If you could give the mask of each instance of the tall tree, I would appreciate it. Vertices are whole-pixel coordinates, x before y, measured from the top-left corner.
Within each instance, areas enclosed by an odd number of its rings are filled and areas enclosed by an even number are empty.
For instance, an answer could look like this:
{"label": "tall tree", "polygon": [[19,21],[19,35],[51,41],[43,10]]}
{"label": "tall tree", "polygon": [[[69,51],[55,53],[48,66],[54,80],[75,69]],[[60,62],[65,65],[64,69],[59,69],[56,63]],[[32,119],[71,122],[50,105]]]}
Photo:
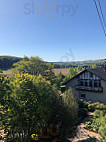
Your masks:
{"label": "tall tree", "polygon": [[8,135],[13,131],[14,131],[15,136],[18,132],[20,139],[23,132],[30,138],[32,134],[39,130],[40,126],[52,124],[58,124],[60,120],[59,118],[60,114],[60,110],[61,100],[59,96],[59,95],[54,94],[56,93],[58,94],[52,87],[50,82],[45,80],[41,75],[37,76],[25,74],[21,74],[19,75],[15,75],[13,80],[10,85],[12,91],[8,98],[3,99],[8,103],[4,104],[2,103],[3,108],[4,112],[2,123],[2,125],[4,125],[5,130],[9,130]]}
{"label": "tall tree", "polygon": [[17,74],[17,73],[21,74],[19,73],[27,73],[33,75],[38,75],[40,74],[48,80],[52,81],[54,74],[53,70],[52,72],[53,66],[51,63],[48,63],[44,61],[40,58],[39,57],[35,57],[27,58],[29,57],[24,57],[23,60],[20,61],[14,64],[15,69],[14,67],[13,72],[13,73]]}

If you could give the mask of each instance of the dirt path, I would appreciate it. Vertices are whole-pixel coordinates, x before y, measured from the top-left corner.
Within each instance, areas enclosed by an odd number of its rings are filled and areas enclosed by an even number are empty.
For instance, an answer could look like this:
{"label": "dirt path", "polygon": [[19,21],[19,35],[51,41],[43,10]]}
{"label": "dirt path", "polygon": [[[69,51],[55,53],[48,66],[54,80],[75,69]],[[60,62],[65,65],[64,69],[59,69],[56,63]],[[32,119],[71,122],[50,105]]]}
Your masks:
{"label": "dirt path", "polygon": [[84,140],[86,140],[90,137],[88,136],[93,137],[94,137],[98,139],[100,138],[100,135],[99,134],[88,130],[84,128],[86,121],[88,121],[93,115],[93,113],[88,113],[88,117],[84,119],[82,123],[78,126],[78,131],[76,137],[73,139],[68,139],[72,142],[78,142]]}

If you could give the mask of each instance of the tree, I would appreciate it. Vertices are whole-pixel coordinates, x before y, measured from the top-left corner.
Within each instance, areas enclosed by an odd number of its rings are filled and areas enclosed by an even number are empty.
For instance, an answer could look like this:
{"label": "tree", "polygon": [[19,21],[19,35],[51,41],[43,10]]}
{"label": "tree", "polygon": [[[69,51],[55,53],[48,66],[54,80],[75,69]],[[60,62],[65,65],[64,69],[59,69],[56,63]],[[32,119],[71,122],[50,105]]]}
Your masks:
{"label": "tree", "polygon": [[41,58],[37,57],[33,57],[29,58],[25,56],[26,57],[22,58],[24,59],[14,64],[15,69],[14,67],[13,72],[15,74],[27,73],[33,75],[38,75],[40,74],[48,80],[52,81],[54,74],[53,70],[52,72],[53,66],[51,63],[48,63],[42,60]]}
{"label": "tree", "polygon": [[9,94],[11,90],[9,86],[9,79],[4,75],[0,74],[0,102],[2,106],[5,102],[4,103],[4,98],[5,100],[8,94]]}
{"label": "tree", "polygon": [[29,139],[33,133],[38,132],[40,127],[42,126],[51,124],[51,123],[56,125],[57,124],[60,122],[60,118],[61,102],[60,96],[55,94],[55,93],[59,94],[58,93],[55,89],[53,89],[50,82],[45,80],[41,75],[37,76],[25,74],[20,74],[22,75],[15,75],[13,80],[10,85],[11,87],[12,92],[9,96],[5,101],[7,101],[7,104],[1,104],[3,105],[4,115],[2,122],[2,123],[4,126],[5,130],[8,130],[8,135],[11,136],[10,133],[14,131],[14,135],[19,134],[18,140],[20,137],[21,139],[21,134],[25,133]]}
{"label": "tree", "polygon": [[73,128],[76,126],[77,120],[77,116],[78,110],[77,112],[78,104],[73,94],[73,91],[71,87],[70,89],[64,92],[63,96],[64,104],[66,109],[65,113],[65,117],[66,121],[64,123],[65,127],[67,127],[67,131],[66,132],[67,134],[71,132],[73,132]]}
{"label": "tree", "polygon": [[59,89],[60,89],[61,84],[62,86],[63,80],[65,77],[61,72],[60,73],[55,75],[54,82],[56,84]]}
{"label": "tree", "polygon": [[[59,92],[55,87],[51,85],[50,81],[45,80],[41,75],[37,76],[26,74],[16,74],[13,78],[9,84],[10,88],[10,93],[4,97],[4,102],[6,103],[2,103],[2,108],[3,114],[1,122],[4,127],[6,133],[8,131],[6,139],[12,138],[11,139],[11,140],[15,138],[15,141],[21,141],[21,140],[25,142],[26,140],[30,139],[32,134],[38,133],[39,135],[40,127],[43,126],[48,126],[53,123],[53,126],[60,125],[61,129],[61,135],[66,134],[70,127],[70,132],[72,132],[74,125],[76,124],[72,122],[75,122],[76,114],[76,105],[75,100],[70,93],[66,94],[70,96],[68,101],[67,96],[64,100],[62,96],[60,96]],[[7,84],[3,85],[6,87]]]}
{"label": "tree", "polygon": [[78,66],[80,67],[74,67],[76,68],[71,67],[68,74],[64,79],[63,81],[65,82],[73,77],[77,74],[84,70],[85,68],[82,66]]}
{"label": "tree", "polygon": [[0,56],[0,69],[4,70],[8,70],[8,69],[12,68],[12,65],[17,62],[21,60],[23,58],[9,56]]}
{"label": "tree", "polygon": [[105,61],[101,62],[91,65],[91,68],[95,68],[102,67],[106,67],[106,58]]}

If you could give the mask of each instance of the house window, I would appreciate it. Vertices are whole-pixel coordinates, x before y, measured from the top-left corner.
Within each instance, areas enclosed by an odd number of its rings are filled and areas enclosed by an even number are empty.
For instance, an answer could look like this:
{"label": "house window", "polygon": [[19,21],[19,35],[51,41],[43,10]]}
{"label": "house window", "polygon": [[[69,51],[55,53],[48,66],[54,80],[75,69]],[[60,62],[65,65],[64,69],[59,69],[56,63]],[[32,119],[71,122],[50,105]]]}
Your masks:
{"label": "house window", "polygon": [[90,77],[91,78],[93,78],[93,74],[91,72]]}
{"label": "house window", "polygon": [[85,86],[88,86],[88,80],[85,80]]}
{"label": "house window", "polygon": [[90,87],[92,87],[92,80],[90,80]]}
{"label": "house window", "polygon": [[85,93],[81,93],[80,95],[80,99],[84,99],[86,96],[86,94]]}
{"label": "house window", "polygon": [[101,87],[101,83],[100,80],[94,80],[94,86],[97,87]]}
{"label": "house window", "polygon": [[81,78],[79,85],[82,86],[83,86],[83,80]]}

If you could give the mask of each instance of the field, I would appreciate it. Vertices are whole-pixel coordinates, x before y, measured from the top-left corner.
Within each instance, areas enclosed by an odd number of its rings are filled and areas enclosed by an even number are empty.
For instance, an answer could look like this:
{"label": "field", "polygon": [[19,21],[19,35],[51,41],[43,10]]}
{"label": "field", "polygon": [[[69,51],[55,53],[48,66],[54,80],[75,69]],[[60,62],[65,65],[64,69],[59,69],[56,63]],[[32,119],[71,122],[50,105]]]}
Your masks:
{"label": "field", "polygon": [[7,75],[12,74],[12,70],[7,70],[2,72],[4,73],[2,74],[9,74]]}
{"label": "field", "polygon": [[[60,72],[64,75],[67,75],[69,72],[69,68],[64,68],[66,69],[53,69],[53,70],[55,74],[59,74]],[[4,69],[3,74],[12,75],[12,70],[10,68],[9,70],[5,70]]]}
{"label": "field", "polygon": [[60,72],[64,75],[67,75],[69,72],[69,68],[63,68],[61,69],[53,69],[55,74],[59,74]]}
{"label": "field", "polygon": [[3,74],[8,76],[9,77],[13,76],[12,75],[12,70],[10,68],[9,70],[5,70],[4,69]]}

